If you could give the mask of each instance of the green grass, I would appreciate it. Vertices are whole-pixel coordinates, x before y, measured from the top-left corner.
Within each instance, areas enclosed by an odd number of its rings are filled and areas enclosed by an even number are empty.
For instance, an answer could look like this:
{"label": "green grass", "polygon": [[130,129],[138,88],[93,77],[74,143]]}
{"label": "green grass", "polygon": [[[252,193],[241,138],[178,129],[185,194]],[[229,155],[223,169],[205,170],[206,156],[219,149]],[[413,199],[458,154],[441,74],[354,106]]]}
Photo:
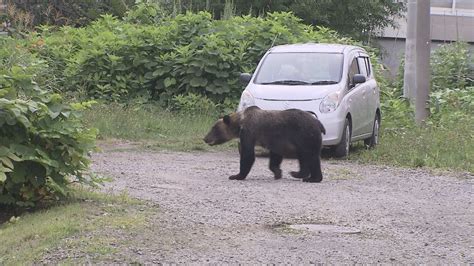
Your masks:
{"label": "green grass", "polygon": [[474,126],[472,122],[464,121],[458,121],[457,123],[441,126],[414,127],[409,129],[382,129],[380,143],[375,150],[366,150],[360,146],[356,147],[356,151],[350,158],[367,163],[380,163],[400,166],[451,169],[474,173]]}
{"label": "green grass", "polygon": [[[152,148],[183,151],[202,150],[212,149],[203,142],[204,137],[210,129],[213,123],[220,117],[214,113],[183,114],[171,112],[150,105],[138,107],[129,107],[125,108],[116,104],[109,105],[97,105],[85,113],[85,120],[87,125],[99,129],[99,138],[104,139],[116,138],[121,139],[144,142],[148,148]],[[213,149],[225,149],[231,147],[236,147],[235,142],[231,142],[214,148]]]}
{"label": "green grass", "polygon": [[32,264],[39,261],[49,251],[59,248],[73,250],[77,254],[86,254],[90,258],[99,258],[103,255],[112,254],[117,245],[110,245],[116,239],[108,233],[112,230],[116,232],[129,231],[145,226],[146,216],[150,211],[150,207],[139,201],[130,198],[125,194],[114,196],[81,190],[77,190],[71,201],[29,214],[22,215],[0,226],[0,265]]}

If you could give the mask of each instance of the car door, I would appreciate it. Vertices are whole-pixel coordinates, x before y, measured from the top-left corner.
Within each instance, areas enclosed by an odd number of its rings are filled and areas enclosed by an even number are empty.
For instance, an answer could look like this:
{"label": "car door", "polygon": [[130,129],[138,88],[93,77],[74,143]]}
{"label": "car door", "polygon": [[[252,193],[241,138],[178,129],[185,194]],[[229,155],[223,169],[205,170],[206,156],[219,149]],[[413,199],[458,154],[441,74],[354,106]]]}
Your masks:
{"label": "car door", "polygon": [[364,115],[362,125],[361,134],[369,133],[372,132],[372,126],[375,115],[375,108],[376,103],[373,90],[371,90],[371,86],[375,91],[375,86],[373,86],[375,82],[371,73],[370,65],[368,60],[368,56],[365,54],[360,54],[357,58],[360,74],[363,74],[366,78],[366,83],[360,84],[360,88],[362,92],[364,104],[364,112],[363,110]]}
{"label": "car door", "polygon": [[352,120],[352,138],[359,136],[364,133],[367,111],[365,95],[365,88],[364,84],[353,84],[353,78],[355,74],[360,74],[359,66],[357,59],[357,54],[352,59],[351,64],[349,68],[348,75],[348,82],[347,86],[348,92],[346,96],[349,106],[349,110],[351,114]]}

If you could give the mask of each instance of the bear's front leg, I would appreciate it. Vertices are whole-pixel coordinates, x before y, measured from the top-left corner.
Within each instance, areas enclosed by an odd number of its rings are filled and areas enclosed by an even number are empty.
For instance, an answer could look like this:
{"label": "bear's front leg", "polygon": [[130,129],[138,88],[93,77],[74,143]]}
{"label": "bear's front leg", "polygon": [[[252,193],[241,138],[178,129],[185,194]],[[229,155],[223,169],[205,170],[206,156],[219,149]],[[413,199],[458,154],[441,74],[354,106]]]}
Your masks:
{"label": "bear's front leg", "polygon": [[283,159],[283,157],[282,156],[271,151],[270,152],[270,162],[269,166],[270,170],[274,173],[274,178],[276,179],[280,179],[282,176],[282,172],[280,168],[281,163]]}
{"label": "bear's front leg", "polygon": [[234,180],[244,180],[247,176],[251,169],[255,160],[255,142],[250,139],[248,139],[246,135],[241,132],[240,140],[241,142],[240,166],[240,171],[237,175],[233,175],[229,177],[229,179]]}

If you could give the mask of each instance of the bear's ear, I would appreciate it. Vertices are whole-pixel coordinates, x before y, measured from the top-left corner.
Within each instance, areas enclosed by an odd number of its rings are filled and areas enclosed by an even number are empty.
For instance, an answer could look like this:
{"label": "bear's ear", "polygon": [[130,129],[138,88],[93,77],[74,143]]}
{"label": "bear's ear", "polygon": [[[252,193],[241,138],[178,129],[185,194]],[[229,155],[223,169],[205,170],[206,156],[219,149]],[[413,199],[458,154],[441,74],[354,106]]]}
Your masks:
{"label": "bear's ear", "polygon": [[230,120],[230,116],[229,115],[225,115],[223,118],[224,123],[227,125],[229,125],[231,121]]}

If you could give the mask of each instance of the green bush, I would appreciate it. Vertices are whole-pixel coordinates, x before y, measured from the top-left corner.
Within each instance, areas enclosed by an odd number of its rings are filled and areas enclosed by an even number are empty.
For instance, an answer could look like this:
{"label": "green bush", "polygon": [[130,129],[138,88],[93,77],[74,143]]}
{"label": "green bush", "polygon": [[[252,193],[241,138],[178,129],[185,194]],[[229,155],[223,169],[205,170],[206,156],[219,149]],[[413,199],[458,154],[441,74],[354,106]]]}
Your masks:
{"label": "green bush", "polygon": [[[76,29],[65,27],[56,32],[44,27],[39,35],[34,36],[28,45],[52,66],[58,77],[66,76],[62,85],[66,91],[81,92],[89,97],[114,101],[126,101],[138,97],[159,101],[166,104],[176,95],[197,94],[207,97],[215,102],[222,102],[226,99],[238,99],[242,88],[238,81],[239,73],[252,71],[264,53],[273,45],[301,42],[321,42],[354,43],[349,39],[341,38],[333,31],[323,28],[316,28],[305,25],[297,18],[289,13],[273,13],[264,18],[256,18],[248,16],[236,17],[226,20],[213,20],[209,13],[202,12],[195,14],[191,13],[161,19],[154,25],[133,24],[110,16],[104,16],[99,20],[84,28]],[[42,45],[31,45],[39,42]]]}
{"label": "green bush", "polygon": [[432,77],[430,97],[430,110],[431,116],[428,122],[439,127],[452,124],[448,122],[468,121],[474,111],[474,76],[471,67],[473,62],[471,57],[467,48],[467,44],[462,42],[456,42],[442,45],[431,54],[431,67]]}
{"label": "green bush", "polygon": [[67,195],[67,186],[71,181],[88,182],[94,181],[85,174],[89,163],[88,154],[94,146],[95,131],[82,127],[80,111],[88,107],[90,103],[65,104],[60,95],[40,88],[35,81],[37,73],[41,73],[40,69],[48,67],[34,58],[25,50],[16,46],[16,43],[9,39],[0,39],[0,205],[27,206],[32,206],[39,200]]}
{"label": "green bush", "polygon": [[[474,111],[474,75],[473,70],[474,64],[467,48],[467,44],[462,42],[457,42],[442,45],[432,52],[430,60],[431,74],[430,109],[430,118],[427,123],[438,126],[442,126],[449,121],[458,121],[470,116]],[[382,107],[385,114],[384,117],[396,122],[395,124],[407,126],[413,124],[414,117],[413,110],[407,100],[402,97],[403,75],[404,61],[402,61],[397,79],[392,85],[392,89],[386,89],[382,95]]]}
{"label": "green bush", "polygon": [[433,53],[431,57],[432,84],[431,88],[432,92],[436,92],[447,89],[464,89],[468,86],[473,85],[474,79],[473,71],[469,67],[469,65],[474,63],[470,56],[467,43],[461,42],[455,42],[455,43],[440,45]]}
{"label": "green bush", "polygon": [[137,0],[137,4],[130,10],[125,14],[124,20],[127,22],[139,24],[144,24],[151,25],[160,23],[165,16],[166,16],[166,12],[164,11],[159,3],[151,1],[146,1],[142,2]]}

